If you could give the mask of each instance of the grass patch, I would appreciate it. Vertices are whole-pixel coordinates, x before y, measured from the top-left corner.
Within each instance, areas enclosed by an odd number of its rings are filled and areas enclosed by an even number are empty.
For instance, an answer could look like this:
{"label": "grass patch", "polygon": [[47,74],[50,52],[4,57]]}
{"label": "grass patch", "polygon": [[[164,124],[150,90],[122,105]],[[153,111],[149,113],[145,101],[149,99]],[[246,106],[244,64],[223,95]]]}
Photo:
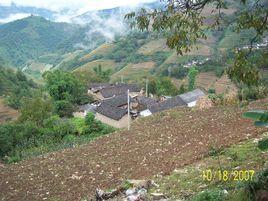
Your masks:
{"label": "grass patch", "polygon": [[[159,192],[163,193],[172,199],[181,199],[197,201],[222,200],[230,200],[235,201],[241,195],[247,197],[242,189],[248,184],[248,181],[235,181],[231,179],[226,181],[219,180],[217,176],[211,181],[204,181],[203,172],[210,169],[214,173],[219,170],[231,172],[235,170],[254,170],[258,172],[265,162],[265,157],[254,141],[246,141],[246,142],[223,149],[217,149],[211,148],[210,150],[211,154],[196,164],[191,165],[174,171],[170,175],[162,177],[156,177],[155,181],[159,186],[152,189],[151,192]],[[228,196],[224,194],[224,190],[228,190]]]}

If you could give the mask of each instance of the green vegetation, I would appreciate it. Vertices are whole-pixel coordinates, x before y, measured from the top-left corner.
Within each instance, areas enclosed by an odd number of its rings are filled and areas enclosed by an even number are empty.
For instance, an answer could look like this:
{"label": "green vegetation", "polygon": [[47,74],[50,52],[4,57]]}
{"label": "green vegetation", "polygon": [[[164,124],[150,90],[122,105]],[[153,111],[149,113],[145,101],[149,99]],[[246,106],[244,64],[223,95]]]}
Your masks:
{"label": "green vegetation", "polygon": [[151,78],[149,80],[148,89],[148,93],[155,94],[159,96],[164,95],[170,96],[174,96],[178,94],[178,90],[176,86],[172,83],[170,79],[166,77],[163,77],[159,79]]}
{"label": "green vegetation", "polygon": [[243,114],[244,119],[245,118],[249,118],[255,121],[255,126],[266,127],[268,127],[268,111],[260,110],[256,110],[252,111],[249,111]]}
{"label": "green vegetation", "polygon": [[[62,119],[58,116],[52,116],[44,119],[41,126],[36,125],[35,122],[29,122],[29,116],[25,122],[24,119],[18,122],[9,123],[4,125],[0,125],[0,157],[7,162],[16,162],[20,160],[45,153],[51,151],[74,146],[76,144],[80,144],[94,139],[99,136],[107,134],[113,131],[114,129],[101,123],[93,118],[89,113],[85,120],[79,118],[79,124],[83,124],[82,129],[81,127],[77,128],[78,119]],[[90,118],[90,121],[86,120]]]}
{"label": "green vegetation", "polygon": [[190,69],[188,73],[188,90],[191,91],[195,89],[195,85],[196,77],[198,74],[198,70],[194,67],[190,68]]}
{"label": "green vegetation", "polygon": [[[85,119],[72,118],[73,112],[77,105],[89,102],[92,98],[87,96],[86,89],[82,83],[72,74],[64,71],[57,70],[48,72],[44,76],[46,82],[44,89],[35,89],[35,95],[31,94],[27,97],[25,96],[21,102],[20,117],[15,121],[0,125],[0,158],[7,162],[15,162],[30,157],[42,154],[51,151],[69,147],[86,142],[100,136],[114,131],[112,127],[107,126],[96,120],[93,114],[89,113]],[[6,94],[10,92],[9,84],[13,78],[14,82],[10,86],[24,89],[23,87],[30,83],[22,72],[18,71],[15,73],[11,70],[1,69],[4,74],[1,74],[1,82],[3,83],[1,93]],[[20,83],[20,87],[15,85]],[[32,88],[25,88],[29,90]]]}
{"label": "green vegetation", "polygon": [[224,198],[225,196],[223,192],[218,190],[207,190],[205,191],[200,193],[194,197],[191,201],[224,201]]}
{"label": "green vegetation", "polygon": [[30,80],[20,71],[15,71],[11,69],[4,68],[0,66],[0,96],[3,96],[7,104],[12,107],[16,109],[20,108],[22,105],[23,98],[32,96],[34,92],[32,91],[38,86],[32,81],[34,80]]}
{"label": "green vegetation", "polygon": [[48,92],[52,98],[55,112],[56,113],[61,117],[71,117],[73,112],[75,108],[73,107],[77,104],[84,104],[89,102],[92,100],[87,94],[86,87],[72,74],[68,72],[57,70],[55,71],[50,71],[45,73],[44,76],[46,83],[45,87]]}
{"label": "green vegetation", "polygon": [[[265,162],[265,158],[267,153],[260,150],[257,143],[252,140],[232,146],[224,149],[214,149],[213,154],[210,156],[206,157],[196,164],[186,166],[180,169],[177,169],[168,176],[160,177],[155,178],[155,182],[161,186],[155,187],[150,191],[163,193],[172,199],[183,199],[191,201],[207,201],[209,200],[236,201],[240,200],[249,201],[256,195],[257,190],[263,189],[267,189],[267,170],[262,172],[262,168]],[[203,180],[203,175],[204,171],[210,170],[214,172],[221,170],[226,170],[230,172],[236,171],[239,166],[239,170],[256,170],[251,181],[235,181],[232,179],[225,181],[221,180],[216,176],[210,181]]]}
{"label": "green vegetation", "polygon": [[103,80],[106,82],[108,82],[110,80],[111,70],[112,69],[109,69],[105,71],[102,70],[102,66],[100,65],[97,66],[99,67],[94,67],[94,70],[97,75],[98,76]]}
{"label": "green vegetation", "polygon": [[41,17],[32,16],[27,18],[19,20],[9,23],[0,26],[0,40],[2,41],[0,47],[0,54],[10,65],[18,67],[24,65],[27,61],[31,59],[35,59],[44,54],[54,52],[58,50],[58,46],[75,33],[77,27],[70,25],[66,23],[57,23],[51,22]]}

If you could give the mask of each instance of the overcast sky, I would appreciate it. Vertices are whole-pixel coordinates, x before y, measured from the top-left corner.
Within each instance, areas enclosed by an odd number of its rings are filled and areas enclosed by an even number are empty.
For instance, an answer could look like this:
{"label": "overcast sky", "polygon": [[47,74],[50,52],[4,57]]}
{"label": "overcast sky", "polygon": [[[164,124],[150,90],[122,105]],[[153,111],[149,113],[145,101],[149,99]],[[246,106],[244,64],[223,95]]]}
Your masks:
{"label": "overcast sky", "polygon": [[102,9],[113,8],[119,6],[134,6],[140,3],[149,2],[155,1],[153,0],[0,0],[0,5],[10,5],[12,1],[13,2],[18,5],[25,6],[31,6],[40,8],[44,8],[55,11],[59,11],[68,8],[66,9],[74,10],[78,11],[80,13],[84,11],[93,10],[98,10]]}

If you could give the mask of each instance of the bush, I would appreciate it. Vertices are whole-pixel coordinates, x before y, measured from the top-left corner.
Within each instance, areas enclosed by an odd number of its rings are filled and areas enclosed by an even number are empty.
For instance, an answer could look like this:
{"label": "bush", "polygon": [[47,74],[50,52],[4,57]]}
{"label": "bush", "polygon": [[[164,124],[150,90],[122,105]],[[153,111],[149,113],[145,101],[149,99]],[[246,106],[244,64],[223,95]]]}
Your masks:
{"label": "bush", "polygon": [[36,140],[39,136],[40,138],[40,133],[37,127],[34,123],[29,122],[26,122],[22,123],[13,123],[2,125],[0,127],[0,156],[2,157],[9,154],[11,152],[16,148],[21,147],[28,147],[36,144]]}
{"label": "bush", "polygon": [[44,125],[44,126],[41,130],[43,135],[46,136],[52,137],[54,140],[54,141],[58,141],[62,140],[65,136],[76,133],[75,127],[69,119],[62,119],[58,116],[53,116],[45,120]]}
{"label": "bush", "polygon": [[74,109],[73,105],[68,101],[66,100],[63,100],[59,101],[55,101],[54,104],[54,112],[60,116],[61,117],[72,117],[73,115]]}
{"label": "bush", "polygon": [[250,87],[244,86],[240,86],[239,95],[238,95],[240,100],[256,100],[267,97],[268,93],[268,87],[267,87],[263,85],[258,85],[260,86],[254,86]]}
{"label": "bush", "polygon": [[259,150],[260,149],[263,151],[268,150],[268,139],[262,139],[264,140],[260,140],[258,143]]}
{"label": "bush", "polygon": [[222,191],[216,190],[207,190],[205,191],[200,193],[193,198],[192,201],[224,201],[224,195]]}
{"label": "bush", "polygon": [[268,188],[268,169],[265,169],[264,171],[257,174],[256,175],[253,179],[252,181],[248,182],[245,189],[247,194],[249,195],[250,200],[261,200],[260,198],[256,198],[258,197],[258,193],[256,192],[263,190],[267,190]]}
{"label": "bush", "polygon": [[208,91],[209,94],[215,94],[216,92],[217,91],[213,88],[209,88]]}

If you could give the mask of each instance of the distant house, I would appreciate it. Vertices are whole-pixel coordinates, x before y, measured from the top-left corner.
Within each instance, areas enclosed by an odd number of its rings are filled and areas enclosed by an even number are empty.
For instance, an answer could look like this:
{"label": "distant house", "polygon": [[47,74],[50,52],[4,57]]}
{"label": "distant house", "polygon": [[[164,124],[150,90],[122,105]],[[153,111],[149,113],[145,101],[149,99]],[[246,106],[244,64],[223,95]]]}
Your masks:
{"label": "distant house", "polygon": [[198,89],[196,89],[190,92],[179,95],[180,98],[186,103],[188,107],[194,107],[199,99],[204,96],[205,96],[205,94],[202,90]]}
{"label": "distant house", "polygon": [[171,98],[164,100],[166,101],[158,102],[156,103],[151,105],[146,109],[140,112],[140,115],[144,117],[149,116],[154,113],[160,112],[166,110],[176,107],[182,106],[186,106],[185,102],[178,96]]}
{"label": "distant house", "polygon": [[160,112],[166,110],[176,107],[180,107],[185,106],[190,107],[194,107],[199,99],[204,96],[205,96],[204,92],[199,89],[197,89],[190,92],[177,96],[170,98],[165,99],[162,101],[158,102],[148,105],[147,106],[145,109],[140,112],[140,115],[144,117],[149,116],[154,113]]}
{"label": "distant house", "polygon": [[[127,109],[128,105],[128,100],[127,93],[125,93],[114,97],[107,99],[102,100],[96,110],[96,119],[97,119],[107,124],[117,128],[122,128],[127,127],[128,123]],[[130,97],[130,104],[131,102],[130,108],[132,108],[132,104],[134,103],[134,99]]]}
{"label": "distant house", "polygon": [[100,90],[104,89],[105,88],[113,86],[112,84],[106,83],[91,83],[88,87],[88,94],[94,95],[93,96],[93,97],[99,100],[102,100],[103,98],[100,92]]}
{"label": "distant house", "polygon": [[151,106],[158,103],[158,101],[154,99],[148,97],[140,96],[138,97],[137,98],[137,102],[138,104],[137,108],[139,112],[140,110],[140,116],[147,117],[145,116],[150,116],[152,113],[147,109]]}
{"label": "distant house", "polygon": [[90,86],[88,92],[89,93],[91,94],[99,100],[102,100],[117,96],[126,93],[129,89],[130,93],[130,97],[134,97],[142,93],[142,92],[141,88],[134,84],[130,84],[120,83],[114,85],[108,84],[103,83],[103,84],[96,85],[96,84]]}
{"label": "distant house", "polygon": [[186,106],[185,102],[179,97],[181,96],[175,96],[175,97],[168,99],[162,102],[160,102],[156,104],[152,105],[148,108],[152,114],[153,113],[160,112],[166,110],[176,107],[182,106]]}
{"label": "distant house", "polygon": [[147,97],[143,96],[138,96],[137,98],[137,102],[139,107],[138,110],[140,111],[146,109],[152,105],[156,104],[157,102],[158,104],[158,101],[152,98]]}
{"label": "distant house", "polygon": [[102,103],[97,109],[96,118],[97,119],[104,123],[117,128],[122,128],[127,127],[128,123],[128,120],[127,109],[125,109],[118,107],[114,107],[106,103]]}
{"label": "distant house", "polygon": [[140,94],[141,92],[141,88],[134,84],[130,84],[118,83],[120,84],[116,84],[116,85],[104,88],[101,90],[100,91],[100,92],[104,99],[107,98],[114,97],[112,96],[117,96],[121,94],[127,93],[128,89],[130,92],[130,96],[133,97],[134,97]]}

